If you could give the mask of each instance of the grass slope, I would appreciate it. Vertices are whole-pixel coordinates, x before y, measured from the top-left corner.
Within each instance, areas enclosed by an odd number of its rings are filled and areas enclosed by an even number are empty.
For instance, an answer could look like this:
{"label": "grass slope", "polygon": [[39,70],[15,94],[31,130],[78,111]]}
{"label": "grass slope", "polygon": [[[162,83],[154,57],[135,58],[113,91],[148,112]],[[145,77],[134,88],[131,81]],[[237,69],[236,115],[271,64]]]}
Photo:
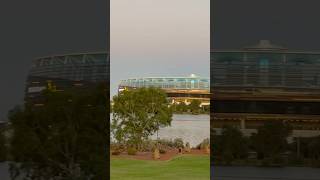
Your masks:
{"label": "grass slope", "polygon": [[182,156],[174,159],[170,161],[152,161],[132,160],[116,158],[111,158],[111,179],[118,180],[210,180],[210,160],[209,156]]}

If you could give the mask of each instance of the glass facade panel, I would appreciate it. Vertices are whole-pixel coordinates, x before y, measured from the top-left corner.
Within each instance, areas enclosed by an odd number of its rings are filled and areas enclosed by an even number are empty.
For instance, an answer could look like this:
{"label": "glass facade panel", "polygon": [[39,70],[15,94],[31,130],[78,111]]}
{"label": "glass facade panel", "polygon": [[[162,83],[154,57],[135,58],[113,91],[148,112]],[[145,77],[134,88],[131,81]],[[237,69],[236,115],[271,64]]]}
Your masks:
{"label": "glass facade panel", "polygon": [[188,77],[184,78],[150,78],[132,79],[122,80],[119,86],[124,87],[124,86],[136,88],[143,87],[156,87],[166,89],[190,89],[209,90],[209,88],[210,82],[208,78],[190,77],[191,78]]}
{"label": "glass facade panel", "polygon": [[244,65],[243,67],[244,54],[242,53],[214,53],[212,57],[211,64],[212,69],[213,67],[213,71],[211,71],[211,79],[215,85],[238,85],[243,84],[243,78],[241,78],[241,74],[242,76],[243,74]]}
{"label": "glass facade panel", "polygon": [[232,86],[255,87],[279,87],[302,88],[320,88],[320,74],[318,70],[320,67],[320,55],[317,54],[305,53],[277,52],[263,52],[247,51],[235,52],[229,51],[231,52],[212,52],[211,67],[211,77],[213,86]]}
{"label": "glass facade panel", "polygon": [[62,56],[46,57],[44,58],[36,59],[33,63],[29,76],[42,77],[70,80],[83,81],[95,82],[102,81],[106,81],[108,73],[107,70],[108,62],[106,53],[98,53],[96,54],[70,55]]}
{"label": "glass facade panel", "polygon": [[220,101],[218,100],[214,102],[214,107],[215,113],[221,113],[219,112],[228,113],[240,113],[273,114],[303,114],[316,115],[320,115],[320,108],[319,103],[315,102],[290,102],[268,101],[243,101],[229,100]]}

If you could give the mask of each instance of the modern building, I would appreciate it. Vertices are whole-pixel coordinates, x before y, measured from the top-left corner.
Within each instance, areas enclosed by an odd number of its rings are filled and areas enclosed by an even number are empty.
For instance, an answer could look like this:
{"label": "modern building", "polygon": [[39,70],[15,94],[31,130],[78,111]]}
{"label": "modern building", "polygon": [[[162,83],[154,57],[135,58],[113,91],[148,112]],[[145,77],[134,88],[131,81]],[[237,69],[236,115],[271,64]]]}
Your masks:
{"label": "modern building", "polygon": [[309,136],[319,134],[320,130],[320,52],[314,52],[290,50],[283,47],[271,44],[270,41],[262,40],[259,44],[241,49],[231,50],[211,50],[211,63],[212,121],[211,123],[213,127],[218,129],[227,124],[237,126],[244,130],[253,130],[260,126],[267,121],[282,121],[289,122],[294,129],[294,135],[299,136]]}
{"label": "modern building", "polygon": [[178,103],[183,102],[187,104],[196,99],[201,101],[201,106],[210,105],[210,82],[208,78],[202,78],[193,74],[188,77],[153,77],[137,78],[133,78],[121,81],[118,89],[119,93],[125,89],[133,89],[145,87],[156,87],[162,89],[166,92],[168,97],[172,103]]}
{"label": "modern building", "polygon": [[28,75],[26,86],[26,93],[25,98],[26,102],[30,102],[37,106],[38,105],[42,105],[41,97],[41,93],[44,89],[48,88],[52,88],[57,91],[63,91],[69,89],[80,89],[84,90],[94,88],[97,84],[104,83],[109,84],[109,57],[108,53],[84,53],[80,54],[73,54],[53,56],[44,57],[36,59],[33,61],[31,69]]}

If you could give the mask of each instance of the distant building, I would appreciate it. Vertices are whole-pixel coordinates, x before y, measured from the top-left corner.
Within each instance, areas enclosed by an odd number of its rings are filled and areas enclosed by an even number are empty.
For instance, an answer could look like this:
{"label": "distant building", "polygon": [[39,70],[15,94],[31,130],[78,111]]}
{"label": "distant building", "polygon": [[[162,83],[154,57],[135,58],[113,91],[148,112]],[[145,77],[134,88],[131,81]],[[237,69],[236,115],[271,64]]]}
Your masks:
{"label": "distant building", "polygon": [[212,121],[211,123],[214,128],[220,128],[225,125],[230,125],[237,126],[248,132],[257,128],[267,121],[282,121],[289,122],[294,128],[294,136],[307,136],[318,135],[320,131],[320,52],[295,51],[272,44],[268,41],[262,40],[258,45],[235,50],[211,50],[211,75],[212,109]]}
{"label": "distant building", "polygon": [[44,89],[48,88],[52,89],[56,91],[63,91],[69,89],[80,89],[85,90],[93,88],[100,83],[104,83],[109,84],[109,55],[106,53],[85,53],[81,54],[76,54],[53,56],[44,57],[33,60],[32,66],[28,75],[26,86],[25,100],[37,106],[41,106],[42,105],[41,93]]}
{"label": "distant building", "polygon": [[201,106],[205,106],[210,104],[210,82],[208,78],[202,78],[193,74],[188,77],[153,77],[137,78],[133,78],[121,81],[117,91],[121,92],[125,89],[133,89],[145,87],[156,87],[162,89],[166,92],[169,99],[172,103],[176,103],[178,104],[182,102],[189,104],[193,100],[201,100]]}

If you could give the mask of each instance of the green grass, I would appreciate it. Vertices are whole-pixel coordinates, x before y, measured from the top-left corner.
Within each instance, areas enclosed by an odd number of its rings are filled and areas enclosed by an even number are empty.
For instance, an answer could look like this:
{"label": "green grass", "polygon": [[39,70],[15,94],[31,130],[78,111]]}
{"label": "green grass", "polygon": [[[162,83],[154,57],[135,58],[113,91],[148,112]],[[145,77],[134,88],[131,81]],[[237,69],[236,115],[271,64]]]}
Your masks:
{"label": "green grass", "polygon": [[111,158],[111,179],[120,180],[210,180],[210,160],[209,156],[181,156],[169,161],[152,161],[132,160],[116,158]]}

